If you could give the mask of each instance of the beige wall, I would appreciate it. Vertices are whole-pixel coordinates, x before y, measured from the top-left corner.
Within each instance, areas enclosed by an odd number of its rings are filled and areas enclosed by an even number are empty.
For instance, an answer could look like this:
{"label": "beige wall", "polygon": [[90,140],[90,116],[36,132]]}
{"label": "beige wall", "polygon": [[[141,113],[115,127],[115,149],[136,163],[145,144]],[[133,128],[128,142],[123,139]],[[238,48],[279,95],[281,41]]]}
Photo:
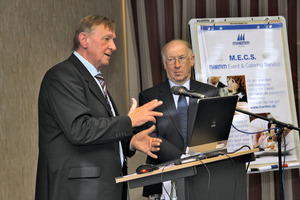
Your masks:
{"label": "beige wall", "polygon": [[30,200],[34,199],[34,193],[38,147],[38,140],[37,101],[40,83],[45,72],[55,64],[67,58],[71,52],[73,33],[76,25],[81,18],[90,14],[95,14],[104,15],[115,20],[117,25],[117,33],[118,37],[116,41],[118,48],[117,52],[113,56],[111,64],[104,72],[108,81],[107,85],[111,92],[115,99],[121,113],[126,113],[127,109],[127,100],[125,92],[126,88],[125,80],[124,53],[122,21],[122,0],[52,0],[48,1],[32,0],[0,0],[0,59],[1,63],[0,72],[0,113],[0,164],[1,168],[0,173],[0,200]]}

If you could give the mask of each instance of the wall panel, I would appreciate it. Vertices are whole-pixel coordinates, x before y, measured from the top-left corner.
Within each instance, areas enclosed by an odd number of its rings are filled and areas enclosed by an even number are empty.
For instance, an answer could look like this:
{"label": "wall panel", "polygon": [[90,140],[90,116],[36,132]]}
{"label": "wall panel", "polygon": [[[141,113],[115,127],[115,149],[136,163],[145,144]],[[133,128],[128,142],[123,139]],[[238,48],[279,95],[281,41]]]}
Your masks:
{"label": "wall panel", "polygon": [[50,1],[28,0],[1,0],[0,5],[0,58],[1,62],[0,73],[0,160],[1,169],[0,172],[0,199],[7,200],[30,200],[34,199],[34,194],[36,170],[38,150],[38,130],[37,101],[40,83],[46,71],[55,64],[67,58],[71,52],[73,35],[76,25],[81,18],[87,15],[94,14],[104,15],[115,20],[117,25],[117,38],[116,43],[118,48],[117,52],[113,55],[110,66],[103,70],[107,80],[108,87],[115,99],[121,113],[126,113],[127,107],[125,76],[124,53],[122,19],[122,0],[89,0],[91,1],[81,0],[76,1],[68,0],[54,0]]}

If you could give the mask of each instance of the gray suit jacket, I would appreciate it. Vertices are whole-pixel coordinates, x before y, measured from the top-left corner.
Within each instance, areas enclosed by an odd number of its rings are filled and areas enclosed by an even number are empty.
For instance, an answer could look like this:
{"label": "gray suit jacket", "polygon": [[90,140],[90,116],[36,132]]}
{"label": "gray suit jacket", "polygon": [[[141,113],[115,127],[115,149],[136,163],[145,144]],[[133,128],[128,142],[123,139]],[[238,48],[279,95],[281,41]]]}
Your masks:
{"label": "gray suit jacket", "polygon": [[[123,175],[127,172],[122,169],[120,159],[118,141],[123,140],[123,150],[125,155],[132,156],[134,153],[129,151],[129,140],[132,135],[131,119],[127,116],[121,116],[113,117],[105,98],[95,80],[73,53],[67,60],[53,67],[46,73],[41,85],[38,105],[39,111],[39,155],[36,188],[36,199],[39,200],[100,200],[118,200],[122,199],[122,194],[123,184],[115,184],[115,177]],[[119,114],[113,101],[112,100],[116,114]],[[126,162],[123,167],[126,168]]]}
{"label": "gray suit jacket", "polygon": [[[154,153],[158,155],[158,159],[153,159],[148,157],[146,162],[153,164],[159,164],[180,158],[184,151],[184,144],[183,137],[179,121],[178,113],[174,102],[173,97],[170,91],[170,86],[168,80],[158,85],[141,92],[139,96],[139,100],[140,106],[154,99],[162,100],[164,104],[154,109],[163,113],[163,116],[156,118],[157,121],[156,126],[156,130],[153,134],[154,137],[158,137],[162,139],[162,142],[160,146],[160,151]],[[197,81],[191,80],[190,83],[190,89],[209,97],[218,95],[218,89],[210,85],[202,83]],[[189,98],[188,119],[188,141],[190,141],[192,131],[192,127],[196,116],[198,106],[197,99]],[[147,196],[150,194],[157,194],[161,192],[161,183],[155,186],[157,187],[145,187],[143,196]]]}

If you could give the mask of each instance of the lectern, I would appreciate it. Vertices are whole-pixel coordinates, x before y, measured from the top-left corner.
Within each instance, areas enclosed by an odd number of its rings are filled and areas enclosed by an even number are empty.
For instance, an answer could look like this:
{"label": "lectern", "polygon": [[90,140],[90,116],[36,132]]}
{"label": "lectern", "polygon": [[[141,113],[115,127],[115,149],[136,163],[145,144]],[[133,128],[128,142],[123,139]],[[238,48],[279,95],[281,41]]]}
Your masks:
{"label": "lectern", "polygon": [[220,199],[225,200],[247,200],[247,192],[246,177],[247,173],[246,168],[246,162],[250,162],[255,160],[254,153],[258,151],[258,149],[253,149],[251,150],[243,151],[200,160],[198,160],[182,164],[169,166],[150,172],[143,174],[133,174],[116,178],[116,183],[119,183],[127,181],[130,189],[135,188],[175,179],[177,180],[177,189],[178,199],[183,200],[204,200],[211,199],[216,200]]}

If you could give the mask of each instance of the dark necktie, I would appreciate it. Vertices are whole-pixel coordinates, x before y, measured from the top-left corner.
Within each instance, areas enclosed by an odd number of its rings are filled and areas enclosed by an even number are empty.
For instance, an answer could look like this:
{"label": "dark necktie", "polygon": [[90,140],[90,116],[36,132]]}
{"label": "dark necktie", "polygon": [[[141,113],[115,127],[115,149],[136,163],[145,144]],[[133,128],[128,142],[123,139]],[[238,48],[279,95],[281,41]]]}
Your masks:
{"label": "dark necktie", "polygon": [[109,104],[110,110],[111,108],[109,101],[108,94],[104,78],[102,75],[103,74],[98,74],[94,77],[96,77],[100,83],[101,86],[104,92],[104,95],[107,101],[108,106]]}
{"label": "dark necktie", "polygon": [[104,78],[102,75],[103,74],[98,74],[95,76],[99,81],[101,86],[105,94],[106,99],[108,99],[107,89],[106,86]]}
{"label": "dark necktie", "polygon": [[[104,92],[104,95],[107,101],[107,103],[109,106],[112,112],[115,113],[111,106],[110,105],[109,101],[108,94],[104,78],[102,75],[103,74],[98,73],[100,74],[98,74],[95,76],[99,82]],[[120,156],[122,167],[124,162],[125,156],[124,158],[123,151],[121,141],[119,141],[119,146]]]}
{"label": "dark necktie", "polygon": [[182,131],[184,142],[184,151],[187,145],[187,124],[188,110],[188,106],[187,101],[185,96],[181,95],[180,95],[178,100],[177,109],[179,116],[180,124]]}

